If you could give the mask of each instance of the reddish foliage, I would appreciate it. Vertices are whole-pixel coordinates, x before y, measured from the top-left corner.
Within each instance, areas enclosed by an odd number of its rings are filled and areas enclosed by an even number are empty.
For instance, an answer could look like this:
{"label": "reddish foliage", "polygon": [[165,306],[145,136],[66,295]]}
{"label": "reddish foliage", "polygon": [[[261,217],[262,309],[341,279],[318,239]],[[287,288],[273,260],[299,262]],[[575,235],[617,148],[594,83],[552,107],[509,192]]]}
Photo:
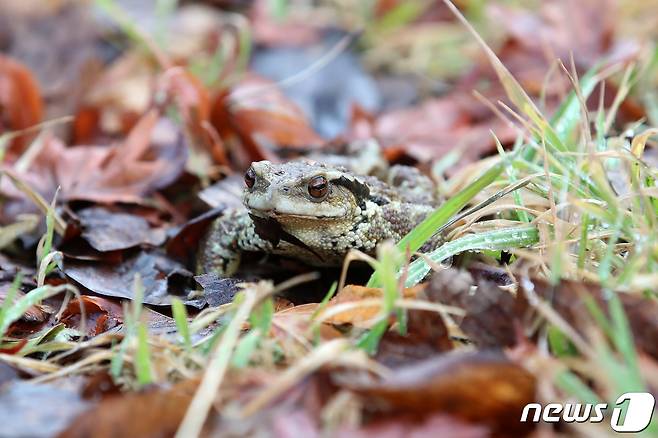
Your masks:
{"label": "reddish foliage", "polygon": [[20,340],[14,344],[10,346],[8,346],[4,348],[0,348],[0,354],[6,354],[10,355],[14,354],[18,352],[27,344],[28,340],[27,338]]}
{"label": "reddish foliage", "polygon": [[[254,75],[249,75],[229,92],[221,93],[215,97],[212,108],[211,120],[223,139],[229,143],[239,141],[245,149],[242,154],[235,157],[244,168],[250,161],[256,161],[265,159],[277,160],[271,148],[273,146],[298,147],[319,146],[323,141],[313,130],[299,108],[283,95],[281,91],[272,83]],[[233,147],[232,152],[238,154],[237,150]]]}
{"label": "reddish foliage", "polygon": [[[43,104],[38,85],[29,70],[18,62],[0,54],[0,135],[4,132],[22,130],[33,126],[42,121],[44,111]],[[28,144],[35,134],[21,135],[12,140],[10,150],[12,156],[19,155]]]}
{"label": "reddish foliage", "polygon": [[[144,115],[123,142],[112,147],[94,146],[66,148],[58,139],[51,137],[44,139],[44,144],[28,172],[23,175],[24,179],[47,199],[51,198],[57,185],[61,187],[61,200],[85,200],[103,203],[142,203],[145,196],[175,180],[182,173],[186,152],[182,140],[177,132],[160,117],[158,111],[152,110]],[[2,192],[11,197],[21,199],[23,195],[3,180]]]}
{"label": "reddish foliage", "polygon": [[88,336],[96,336],[122,323],[123,323],[123,311],[121,305],[113,301],[100,297],[83,295],[80,299],[76,298],[70,301],[67,307],[62,314],[61,321],[68,326],[80,328],[81,306],[84,310],[86,319],[85,322]]}
{"label": "reddish foliage", "polygon": [[523,406],[535,400],[535,379],[528,371],[496,354],[479,352],[437,356],[416,364],[396,369],[391,376],[380,382],[360,383],[346,381],[342,382],[366,399],[366,405],[374,411],[410,415],[420,419],[439,412],[460,418],[466,421],[486,425],[494,431],[510,433],[527,431],[529,425],[518,422]]}
{"label": "reddish foliage", "polygon": [[171,100],[175,101],[181,112],[192,141],[192,145],[204,150],[211,154],[216,163],[225,165],[229,164],[223,144],[216,132],[210,132],[213,128],[210,124],[210,102],[208,91],[199,80],[181,67],[173,67],[163,73],[159,80],[158,91],[167,94]]}
{"label": "reddish foliage", "polygon": [[448,331],[442,318],[438,313],[433,311],[409,310],[407,314],[407,330],[405,334],[401,334],[396,330],[388,330],[381,340],[377,352],[376,359],[389,367],[399,366],[412,363],[451,350],[453,345],[448,335]]}
{"label": "reddish foliage", "polygon": [[137,438],[173,436],[179,425],[186,411],[198,384],[197,380],[186,380],[168,389],[158,389],[119,396],[105,398],[98,404],[81,414],[70,423],[69,427],[58,435],[59,438],[106,437],[129,436]]}

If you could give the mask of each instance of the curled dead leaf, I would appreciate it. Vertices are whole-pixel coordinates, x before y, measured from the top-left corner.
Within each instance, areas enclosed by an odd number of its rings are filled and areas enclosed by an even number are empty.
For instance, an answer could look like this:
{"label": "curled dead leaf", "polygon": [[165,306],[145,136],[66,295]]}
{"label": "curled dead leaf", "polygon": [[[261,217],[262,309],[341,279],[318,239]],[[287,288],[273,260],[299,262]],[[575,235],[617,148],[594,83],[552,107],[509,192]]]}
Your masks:
{"label": "curled dead leaf", "polygon": [[388,377],[380,382],[351,380],[343,375],[337,379],[339,384],[354,391],[366,400],[365,404],[375,412],[394,414],[402,413],[418,417],[425,417],[438,412],[459,418],[468,422],[485,425],[493,430],[519,436],[534,426],[518,422],[524,405],[535,401],[536,382],[534,376],[523,368],[507,360],[501,354],[486,352],[459,353],[436,356],[428,360],[397,369]]}
{"label": "curled dead leaf", "polygon": [[228,92],[221,93],[214,98],[211,111],[211,120],[222,138],[229,142],[240,142],[246,154],[242,159],[245,163],[266,159],[277,160],[271,150],[272,146],[299,147],[308,147],[317,146],[325,142],[313,130],[303,113],[295,104],[285,97],[275,84],[255,75],[250,75]]}
{"label": "curled dead leaf", "polygon": [[88,336],[96,336],[122,323],[123,323],[123,310],[121,305],[116,302],[100,297],[83,295],[79,298],[75,298],[69,302],[61,317],[61,322],[70,327],[80,327],[80,322],[81,308],[84,308],[85,316],[86,317],[85,324]]}
{"label": "curled dead leaf", "polygon": [[[96,293],[106,296],[133,299],[132,285],[136,274],[140,273],[144,289],[144,303],[155,305],[170,305],[172,296],[185,297],[194,287],[191,273],[178,263],[157,252],[142,251],[128,258],[118,265],[104,265],[72,260],[67,260],[64,264],[64,273],[79,284]],[[188,301],[186,303],[201,307],[204,301]]]}
{"label": "curled dead leaf", "polygon": [[59,434],[59,438],[105,437],[128,436],[139,438],[174,435],[191,401],[198,384],[198,380],[185,380],[168,389],[159,389],[123,395],[107,397],[93,407],[79,415],[69,423],[68,427]]}
{"label": "curled dead leaf", "polygon": [[[41,95],[36,81],[29,70],[20,63],[0,53],[0,135],[9,131],[19,131],[33,126],[42,121],[44,110]],[[34,134],[18,136],[12,140],[9,146],[9,152],[11,156],[18,156],[34,137]],[[0,137],[0,149],[3,141]]]}
{"label": "curled dead leaf", "polygon": [[[362,286],[352,285],[348,285],[343,288],[335,297],[331,299],[324,311],[331,311],[331,309],[349,303],[354,304],[354,306],[350,306],[343,311],[334,315],[326,321],[336,324],[350,324],[363,327],[364,323],[371,322],[378,314],[381,308],[380,304],[359,306],[359,302],[375,298],[383,298],[383,293],[381,288],[370,288]],[[404,289],[404,298],[415,298],[424,286],[416,286],[416,287]]]}

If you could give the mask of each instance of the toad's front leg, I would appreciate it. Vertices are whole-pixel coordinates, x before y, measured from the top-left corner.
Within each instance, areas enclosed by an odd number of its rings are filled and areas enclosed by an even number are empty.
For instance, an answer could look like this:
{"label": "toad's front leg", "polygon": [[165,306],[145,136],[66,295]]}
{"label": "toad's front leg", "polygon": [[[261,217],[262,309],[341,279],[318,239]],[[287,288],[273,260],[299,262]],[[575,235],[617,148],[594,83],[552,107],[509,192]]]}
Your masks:
{"label": "toad's front leg", "polygon": [[227,211],[212,223],[201,242],[197,257],[197,272],[202,273],[214,272],[223,277],[232,275],[238,270],[242,251],[270,252],[272,247],[270,242],[262,239],[256,232],[254,223],[245,209],[237,209]]}

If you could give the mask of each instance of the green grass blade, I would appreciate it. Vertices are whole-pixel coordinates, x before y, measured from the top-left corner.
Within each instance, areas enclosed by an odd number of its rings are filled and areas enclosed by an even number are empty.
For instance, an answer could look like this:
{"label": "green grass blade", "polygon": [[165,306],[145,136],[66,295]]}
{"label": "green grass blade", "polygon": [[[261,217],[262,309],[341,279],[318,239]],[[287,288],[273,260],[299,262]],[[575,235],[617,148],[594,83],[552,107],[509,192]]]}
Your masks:
{"label": "green grass blade", "polygon": [[[402,263],[402,255],[397,247],[390,245],[380,245],[378,251],[379,269],[383,292],[383,298],[380,319],[356,344],[370,354],[374,354],[381,338],[388,328],[389,321],[389,317],[394,310],[395,301],[399,297],[398,282],[396,274],[401,267]],[[400,321],[401,315],[397,315]]]}
{"label": "green grass blade", "polygon": [[[578,95],[575,90],[571,90],[550,120],[550,124],[553,128],[557,136],[563,141],[567,141],[571,134],[582,118],[581,109],[581,104]],[[587,99],[595,89],[600,80],[598,73],[601,67],[597,65],[593,67],[579,80],[579,84],[583,98]]]}
{"label": "green grass blade", "polygon": [[188,351],[191,351],[192,345],[187,311],[184,305],[181,300],[177,298],[172,298],[172,312],[179,334],[182,338],[183,344]]}
{"label": "green grass blade", "polygon": [[[527,247],[537,243],[539,240],[539,231],[533,226],[525,226],[521,227],[508,228],[490,231],[477,234],[467,235],[447,243],[426,255],[435,263],[439,263],[449,257],[467,251],[496,250],[507,250],[513,248]],[[430,267],[422,257],[409,264],[408,275],[405,286],[410,287],[420,282],[430,272]]]}
{"label": "green grass blade", "polygon": [[585,263],[585,259],[587,250],[588,236],[588,229],[590,220],[588,214],[584,213],[581,218],[581,233],[578,250],[578,256],[577,265],[579,270],[584,269]]}
{"label": "green grass blade", "polygon": [[557,386],[558,386],[569,394],[570,394],[576,397],[582,402],[594,405],[601,402],[599,397],[575,374],[566,370],[557,374],[555,378]]}
{"label": "green grass blade", "polygon": [[23,315],[30,307],[39,303],[43,300],[70,289],[69,285],[54,286],[46,285],[34,289],[5,309],[3,304],[3,310],[0,321],[0,340],[6,333],[6,332],[12,323],[20,319]]}
{"label": "green grass blade", "polygon": [[274,303],[271,297],[269,297],[260,304],[253,309],[249,317],[249,321],[252,327],[259,329],[263,333],[269,333],[274,313]]}
{"label": "green grass blade", "polygon": [[[444,203],[398,242],[397,246],[402,253],[410,252],[411,253],[415,252],[458,212],[474,197],[498,178],[503,171],[509,164],[513,156],[509,159],[500,161],[473,182],[463,189],[457,194]],[[371,277],[368,283],[368,287],[375,287],[379,285],[379,268]]]}
{"label": "green grass blade", "polygon": [[253,353],[258,346],[262,337],[262,333],[259,328],[250,331],[240,339],[233,353],[231,360],[232,365],[237,368],[243,368],[247,366]]}
{"label": "green grass blade", "polygon": [[148,331],[146,327],[143,323],[139,323],[137,330],[137,350],[135,358],[135,371],[138,383],[140,386],[144,386],[153,383],[154,379],[152,369],[150,354],[150,350],[148,344]]}
{"label": "green grass blade", "polygon": [[428,240],[432,237],[441,226],[448,222],[451,217],[458,212],[474,197],[497,179],[510,162],[507,160],[503,160],[493,166],[476,180],[446,202],[410,232],[399,241],[398,248],[403,252],[409,251],[415,252]]}
{"label": "green grass blade", "polygon": [[[18,293],[20,286],[22,282],[23,274],[22,272],[18,272],[8,290],[4,300],[0,309],[0,328],[4,326],[4,322],[9,309],[13,306],[15,297]],[[4,331],[0,331],[0,340],[4,335]]]}

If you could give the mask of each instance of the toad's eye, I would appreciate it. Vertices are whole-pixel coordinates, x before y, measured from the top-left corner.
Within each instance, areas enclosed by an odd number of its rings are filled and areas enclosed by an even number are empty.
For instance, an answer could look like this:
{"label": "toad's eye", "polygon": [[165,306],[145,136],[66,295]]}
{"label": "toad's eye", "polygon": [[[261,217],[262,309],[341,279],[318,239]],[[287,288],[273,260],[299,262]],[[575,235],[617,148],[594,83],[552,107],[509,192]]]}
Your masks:
{"label": "toad's eye", "polygon": [[256,174],[253,168],[251,167],[250,167],[245,174],[244,179],[245,183],[248,188],[252,188],[254,186],[256,179]]}
{"label": "toad's eye", "polygon": [[327,179],[323,176],[315,176],[309,181],[308,186],[308,191],[310,195],[314,198],[319,199],[323,198],[327,195],[328,189],[328,184]]}

